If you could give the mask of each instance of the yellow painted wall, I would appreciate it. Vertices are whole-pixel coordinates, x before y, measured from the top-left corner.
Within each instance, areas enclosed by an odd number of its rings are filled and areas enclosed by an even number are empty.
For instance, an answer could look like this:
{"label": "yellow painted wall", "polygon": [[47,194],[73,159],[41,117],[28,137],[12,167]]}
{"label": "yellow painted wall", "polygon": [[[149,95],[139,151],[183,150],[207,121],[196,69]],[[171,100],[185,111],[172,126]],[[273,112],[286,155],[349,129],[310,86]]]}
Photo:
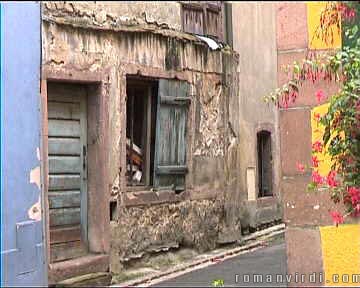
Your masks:
{"label": "yellow painted wall", "polygon": [[316,37],[313,37],[315,33],[316,29],[319,25],[320,21],[320,16],[321,10],[325,8],[327,1],[316,1],[312,2],[308,1],[307,4],[307,16],[309,48],[312,49],[329,49],[340,48],[342,43],[341,38],[341,33],[338,33],[337,26],[331,27],[333,28],[334,42],[331,46],[330,42],[328,45],[321,40]]}
{"label": "yellow painted wall", "polygon": [[[311,113],[311,117],[312,139],[312,143],[316,142],[317,141],[323,142],[324,126],[317,122],[314,117],[315,113],[319,113],[321,116],[325,114],[329,108],[329,104],[327,103],[316,107],[312,109]],[[316,153],[312,154],[315,156],[316,155],[320,162],[319,164],[318,171],[320,175],[324,177],[327,176],[331,169],[333,162],[330,157],[326,152],[329,145],[329,144],[324,148],[322,153]]]}
{"label": "yellow painted wall", "polygon": [[320,227],[322,252],[324,274],[326,283],[323,283],[327,286],[347,286],[360,287],[360,282],[355,282],[360,280],[360,224],[355,225],[345,225]]}

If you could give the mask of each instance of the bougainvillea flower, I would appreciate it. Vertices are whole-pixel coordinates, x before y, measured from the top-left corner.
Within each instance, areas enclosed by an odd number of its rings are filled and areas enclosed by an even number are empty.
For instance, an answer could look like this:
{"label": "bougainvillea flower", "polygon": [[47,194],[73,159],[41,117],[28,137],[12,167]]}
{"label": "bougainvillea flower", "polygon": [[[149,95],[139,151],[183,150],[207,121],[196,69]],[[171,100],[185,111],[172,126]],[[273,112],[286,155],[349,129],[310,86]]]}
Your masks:
{"label": "bougainvillea flower", "polygon": [[360,189],[355,187],[348,187],[348,193],[351,198],[352,204],[354,207],[359,203],[360,205]]}
{"label": "bougainvillea flower", "polygon": [[338,182],[335,179],[336,175],[336,171],[330,171],[326,178],[327,184],[331,187],[336,187],[338,186]]}
{"label": "bougainvillea flower", "polygon": [[316,168],[319,166],[319,162],[320,162],[317,157],[318,156],[312,156],[312,166]]}
{"label": "bougainvillea flower", "polygon": [[320,89],[321,90],[318,90],[315,94],[318,103],[322,101],[321,100],[325,99],[325,95],[324,91]]}
{"label": "bougainvillea flower", "polygon": [[338,224],[342,224],[344,222],[344,218],[339,212],[335,211],[331,212],[330,213],[330,214],[332,218],[335,225],[338,226]]}
{"label": "bougainvillea flower", "polygon": [[319,122],[321,117],[321,114],[316,112],[314,114],[314,120],[317,122]]}
{"label": "bougainvillea flower", "polygon": [[354,163],[354,159],[350,156],[346,157],[347,164],[351,165],[352,164]]}
{"label": "bougainvillea flower", "polygon": [[354,9],[351,9],[348,14],[348,18],[352,19],[353,18],[355,17],[356,13]]}
{"label": "bougainvillea flower", "polygon": [[317,141],[313,143],[312,146],[312,150],[314,150],[316,152],[322,152],[322,143],[319,141]]}
{"label": "bougainvillea flower", "polygon": [[343,3],[342,3],[338,5],[338,10],[341,14],[341,16],[345,19],[349,20],[353,19],[356,15],[356,10]]}
{"label": "bougainvillea flower", "polygon": [[358,203],[354,209],[354,215],[357,216],[359,215],[360,217],[360,202],[359,205]]}
{"label": "bougainvillea flower", "polygon": [[302,172],[306,171],[305,170],[305,166],[302,164],[298,162],[296,163],[297,171]]}
{"label": "bougainvillea flower", "polygon": [[312,181],[317,184],[322,184],[324,180],[318,172],[319,171],[314,170],[312,173]]}

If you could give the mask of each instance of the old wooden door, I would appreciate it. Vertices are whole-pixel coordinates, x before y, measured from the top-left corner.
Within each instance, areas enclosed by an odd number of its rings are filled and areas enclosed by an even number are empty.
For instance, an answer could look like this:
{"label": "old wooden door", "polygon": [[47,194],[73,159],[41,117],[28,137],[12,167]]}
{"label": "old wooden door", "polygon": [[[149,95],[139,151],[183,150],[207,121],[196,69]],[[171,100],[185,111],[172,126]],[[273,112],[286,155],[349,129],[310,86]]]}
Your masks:
{"label": "old wooden door", "polygon": [[84,255],[87,251],[87,207],[86,203],[87,195],[87,163],[86,159],[87,149],[87,123],[86,100],[86,87],[81,85],[61,83],[48,83],[48,157],[49,181],[48,198],[49,202],[50,248],[50,262],[56,262],[74,258]]}

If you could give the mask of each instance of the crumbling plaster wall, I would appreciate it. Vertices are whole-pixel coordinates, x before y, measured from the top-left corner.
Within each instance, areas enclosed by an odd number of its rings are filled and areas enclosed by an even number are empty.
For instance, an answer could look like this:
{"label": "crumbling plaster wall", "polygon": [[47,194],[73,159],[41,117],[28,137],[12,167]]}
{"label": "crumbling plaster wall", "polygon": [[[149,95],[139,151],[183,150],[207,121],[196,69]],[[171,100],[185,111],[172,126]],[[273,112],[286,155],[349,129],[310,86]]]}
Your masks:
{"label": "crumbling plaster wall", "polygon": [[117,239],[112,241],[112,252],[110,262],[112,272],[115,273],[119,272],[127,266],[133,260],[141,258],[147,255],[161,251],[166,251],[170,248],[187,247],[195,248],[201,251],[205,251],[216,247],[216,241],[224,226],[224,206],[222,201],[218,200],[211,200],[193,201],[187,200],[179,203],[175,203],[164,205],[157,205],[151,206],[145,209],[142,207],[129,207],[122,212],[118,223],[111,222],[111,232],[112,239]]}
{"label": "crumbling plaster wall", "polygon": [[43,4],[45,11],[51,11],[51,15],[54,17],[61,18],[69,15],[81,22],[85,20],[94,22],[98,25],[105,27],[115,26],[121,24],[132,26],[136,25],[140,27],[144,27],[154,25],[177,30],[181,30],[181,4],[176,1],[165,1],[160,3],[155,1],[121,1],[121,4],[117,1],[44,1]]}
{"label": "crumbling plaster wall", "polygon": [[[116,22],[109,16],[101,25],[96,18],[98,6],[89,1],[89,6],[83,3],[62,6],[58,3],[43,3],[43,66],[53,71],[68,71],[91,72],[108,75],[109,123],[110,146],[108,152],[109,168],[109,200],[111,195],[121,198],[117,222],[112,223],[112,266],[115,271],[122,261],[147,252],[157,245],[169,247],[179,245],[193,246],[201,250],[213,248],[218,241],[233,241],[241,237],[240,218],[232,203],[238,187],[236,173],[238,169],[238,98],[237,55],[229,49],[221,51],[211,51],[207,45],[192,35],[169,29],[159,29],[158,25],[145,28],[136,22],[132,23]],[[180,202],[131,207],[124,204],[125,191],[125,169],[121,169],[124,164],[126,117],[126,74],[136,74],[148,77],[161,78],[178,78],[189,82],[193,99],[189,115],[188,159],[189,173],[187,177],[186,190],[181,197],[176,198]],[[115,3],[109,6],[111,11],[122,11],[125,7],[115,8]],[[228,235],[231,239],[226,239],[220,235]],[[131,198],[136,198],[136,194],[131,194]],[[171,4],[167,14],[172,11]],[[120,6],[126,4],[116,3]]]}

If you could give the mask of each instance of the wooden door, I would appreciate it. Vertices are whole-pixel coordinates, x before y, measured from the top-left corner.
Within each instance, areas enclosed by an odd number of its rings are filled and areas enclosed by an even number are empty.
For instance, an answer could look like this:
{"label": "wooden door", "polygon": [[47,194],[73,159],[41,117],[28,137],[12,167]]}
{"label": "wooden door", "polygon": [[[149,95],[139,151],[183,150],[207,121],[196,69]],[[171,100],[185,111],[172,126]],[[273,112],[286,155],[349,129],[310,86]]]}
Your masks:
{"label": "wooden door", "polygon": [[50,262],[56,262],[74,258],[84,255],[87,251],[87,207],[86,203],[87,195],[87,165],[86,161],[87,143],[86,87],[81,85],[61,83],[48,83],[48,152],[49,184],[48,195],[49,207],[50,243]]}

